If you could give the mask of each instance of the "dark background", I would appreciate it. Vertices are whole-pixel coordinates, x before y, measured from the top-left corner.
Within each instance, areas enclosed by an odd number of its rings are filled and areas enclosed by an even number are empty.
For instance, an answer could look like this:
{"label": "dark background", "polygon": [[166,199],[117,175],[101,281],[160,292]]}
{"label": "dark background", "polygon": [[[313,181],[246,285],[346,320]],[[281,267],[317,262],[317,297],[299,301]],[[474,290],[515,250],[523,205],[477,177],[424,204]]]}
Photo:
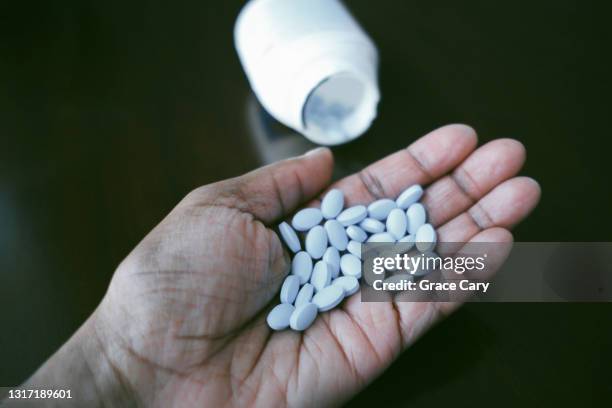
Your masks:
{"label": "dark background", "polygon": [[[72,334],[96,307],[119,260],[189,191],[196,186],[243,173],[261,164],[244,115],[250,91],[233,47],[232,27],[242,1],[193,1],[175,2],[96,1],[20,2],[5,0],[0,8],[0,385],[18,385]],[[450,122],[466,122],[477,129],[482,143],[497,137],[515,137],[526,145],[529,157],[524,172],[540,181],[543,191],[541,205],[515,232],[517,241],[610,241],[612,227],[609,135],[611,80],[609,9],[604,1],[453,1],[435,2],[358,0],[347,3],[380,48],[382,100],[378,118],[368,134],[353,143],[334,149],[340,167],[362,165],[404,146],[431,129]],[[526,405],[601,406],[611,402],[612,327],[611,304],[469,304],[417,342],[393,367],[351,403],[356,406],[383,402],[396,406],[455,406]]]}

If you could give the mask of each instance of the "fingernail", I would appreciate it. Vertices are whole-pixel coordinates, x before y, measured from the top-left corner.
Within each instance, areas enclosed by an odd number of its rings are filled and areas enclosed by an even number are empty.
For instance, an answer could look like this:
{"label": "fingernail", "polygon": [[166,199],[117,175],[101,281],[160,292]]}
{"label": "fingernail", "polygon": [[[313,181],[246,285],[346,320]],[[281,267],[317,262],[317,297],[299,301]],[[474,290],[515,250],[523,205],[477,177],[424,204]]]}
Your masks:
{"label": "fingernail", "polygon": [[318,154],[327,149],[328,148],[322,147],[319,147],[312,149],[306,152],[304,155],[305,156],[315,155]]}

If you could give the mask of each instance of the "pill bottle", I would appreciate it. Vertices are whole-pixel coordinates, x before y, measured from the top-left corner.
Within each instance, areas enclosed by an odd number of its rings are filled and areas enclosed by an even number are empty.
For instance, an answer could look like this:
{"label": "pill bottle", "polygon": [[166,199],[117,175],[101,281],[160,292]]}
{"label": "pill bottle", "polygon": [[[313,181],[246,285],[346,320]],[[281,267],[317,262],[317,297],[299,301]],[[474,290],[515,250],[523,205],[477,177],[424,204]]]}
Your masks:
{"label": "pill bottle", "polygon": [[378,54],[375,45],[346,8],[339,0],[251,0],[242,9],[237,19],[234,30],[235,45],[242,65],[252,88],[262,106],[278,121],[302,134],[315,143],[326,145],[334,145],[347,142],[362,135],[374,120],[380,95],[377,82]]}

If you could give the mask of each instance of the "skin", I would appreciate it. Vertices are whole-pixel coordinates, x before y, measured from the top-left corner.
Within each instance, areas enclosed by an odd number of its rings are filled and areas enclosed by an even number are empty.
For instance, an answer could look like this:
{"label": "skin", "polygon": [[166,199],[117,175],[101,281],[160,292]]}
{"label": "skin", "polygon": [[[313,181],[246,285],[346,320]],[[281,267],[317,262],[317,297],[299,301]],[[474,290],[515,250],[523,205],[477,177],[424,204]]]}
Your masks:
{"label": "skin", "polygon": [[[240,177],[204,186],[189,193],[119,266],[100,305],[74,336],[21,387],[72,388],[73,400],[43,401],[49,404],[176,407],[207,406],[325,406],[341,404],[378,376],[397,356],[437,321],[459,307],[459,302],[362,302],[356,294],[335,310],[319,315],[314,323],[306,332],[271,331],[265,323],[266,314],[277,301],[278,290],[290,267],[290,257],[273,228],[302,205],[315,204],[331,183],[333,160],[330,150],[321,148],[300,157],[272,164]],[[516,176],[525,161],[525,148],[513,139],[497,139],[477,149],[477,136],[471,128],[463,125],[451,125],[436,130],[403,149],[332,185],[345,193],[346,206],[398,195],[402,190],[417,182],[427,187],[422,200],[442,242],[512,242],[511,227],[526,217],[539,201],[540,188],[533,179]],[[490,263],[490,274],[502,263],[507,253],[498,253]]]}

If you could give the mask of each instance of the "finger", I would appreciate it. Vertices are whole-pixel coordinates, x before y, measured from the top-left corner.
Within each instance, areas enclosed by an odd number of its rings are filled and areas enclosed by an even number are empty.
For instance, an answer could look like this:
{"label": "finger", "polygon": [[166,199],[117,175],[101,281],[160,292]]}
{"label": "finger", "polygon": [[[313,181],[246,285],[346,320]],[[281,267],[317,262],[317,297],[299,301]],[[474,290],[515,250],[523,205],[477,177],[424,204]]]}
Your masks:
{"label": "finger", "polygon": [[[477,277],[467,271],[464,276],[467,279],[477,278],[479,280],[490,281],[509,256],[512,247],[513,237],[511,232],[504,228],[497,227],[493,227],[480,232],[470,239],[458,253],[459,254],[466,252],[486,252],[487,255],[485,267],[482,271],[479,271]],[[460,306],[462,302],[437,302],[435,305],[440,315],[448,315]],[[467,298],[471,293],[459,294]]]}
{"label": "finger", "polygon": [[517,177],[506,181],[495,188],[467,210],[438,228],[438,241],[443,242],[466,242],[481,231],[494,227],[510,228],[526,217],[539,202],[541,192],[539,184],[533,179],[526,177]]}
{"label": "finger", "polygon": [[[315,360],[300,360],[299,370],[316,370],[318,374],[316,386],[318,391],[316,395],[318,405],[326,405],[343,399],[362,388],[378,375],[408,346],[427,331],[431,326],[443,316],[458,307],[460,303],[410,302],[362,302],[359,296],[350,297],[343,307],[319,316],[314,324],[303,337],[300,345],[304,354],[310,355],[315,349],[319,357]],[[479,233],[473,237],[472,242],[512,242],[512,236],[506,229],[494,228]],[[494,260],[491,260],[489,273],[494,273],[508,254],[500,251]]]}
{"label": "finger", "polygon": [[518,173],[525,160],[525,148],[520,142],[510,139],[498,139],[484,145],[475,151],[450,174],[436,181],[428,187],[421,201],[427,209],[430,222],[434,225],[441,225],[469,208],[497,185]]}
{"label": "finger", "polygon": [[333,166],[333,157],[331,151],[327,148],[317,148],[302,156],[281,161],[252,171],[242,176],[199,188],[192,192],[190,202],[194,201],[198,204],[213,204],[234,207],[249,213],[266,224],[272,223],[289,214],[306,201],[311,199],[330,183]]}
{"label": "finger", "polygon": [[[524,177],[520,177],[506,181],[486,195],[467,212],[457,217],[460,222],[451,226],[452,221],[438,229],[439,242],[467,242],[488,239],[491,243],[496,236],[500,243],[511,240],[511,234],[494,227],[509,227],[517,223],[522,219],[532,210],[539,200],[540,192],[539,185],[534,180]],[[397,302],[397,311],[401,315],[402,323],[401,337],[403,345],[412,341],[415,337],[424,331],[438,316],[440,312],[428,302]],[[363,303],[358,299],[350,299],[343,308],[358,322],[363,322],[363,327],[370,327],[370,331],[363,329],[367,333],[374,332],[387,333],[392,329],[391,324],[394,311],[381,306],[386,303]],[[379,317],[375,322],[370,318],[375,314]],[[368,336],[368,341],[375,340]]]}
{"label": "finger", "polygon": [[477,143],[477,136],[473,129],[464,125],[448,125],[435,130],[419,139],[406,148],[392,154],[368,166],[358,173],[348,176],[334,184],[331,188],[339,188],[345,193],[346,205],[363,204],[379,198],[388,197],[396,197],[403,190],[413,184],[427,184],[454,168],[466,158],[473,150]]}
{"label": "finger", "polygon": [[[408,302],[402,301],[402,294],[396,295],[396,305],[400,321],[400,326],[403,336],[404,346],[413,342],[424,333],[437,321],[441,318],[448,315],[460,306],[463,302]],[[512,234],[505,228],[494,227],[479,232],[467,240],[463,248],[459,250],[459,254],[465,248],[478,246],[478,243],[489,243],[491,251],[488,251],[485,274],[482,279],[491,279],[507,258],[509,254],[513,240]],[[404,295],[408,300],[410,295]]]}

